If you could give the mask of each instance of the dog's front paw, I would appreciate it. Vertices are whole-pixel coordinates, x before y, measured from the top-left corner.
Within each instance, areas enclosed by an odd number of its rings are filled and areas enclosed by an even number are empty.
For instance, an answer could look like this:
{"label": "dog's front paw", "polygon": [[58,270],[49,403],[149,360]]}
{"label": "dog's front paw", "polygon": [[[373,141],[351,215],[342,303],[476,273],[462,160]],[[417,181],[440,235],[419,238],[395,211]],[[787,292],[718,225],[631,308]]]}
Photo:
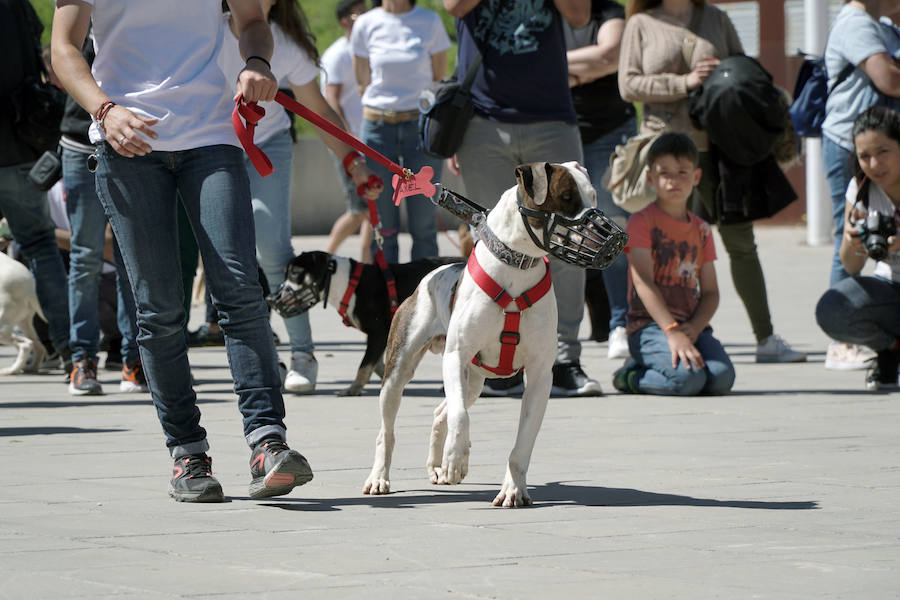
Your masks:
{"label": "dog's front paw", "polygon": [[390,493],[390,484],[389,480],[378,476],[370,475],[366,481],[363,489],[363,493],[369,495],[384,495]]}
{"label": "dog's front paw", "polygon": [[360,385],[353,384],[348,387],[335,393],[340,397],[357,396],[361,395],[364,386]]}
{"label": "dog's front paw", "polygon": [[492,505],[512,508],[532,505],[532,500],[528,494],[526,485],[519,486],[511,481],[505,481],[500,491],[493,501]]}
{"label": "dog's front paw", "polygon": [[468,473],[469,453],[467,448],[462,454],[450,453],[444,460],[445,467],[436,469],[437,477],[437,483],[444,485],[455,485],[461,483]]}
{"label": "dog's front paw", "polygon": [[441,479],[443,471],[440,465],[426,465],[426,471],[428,475],[431,484],[437,484],[441,483]]}

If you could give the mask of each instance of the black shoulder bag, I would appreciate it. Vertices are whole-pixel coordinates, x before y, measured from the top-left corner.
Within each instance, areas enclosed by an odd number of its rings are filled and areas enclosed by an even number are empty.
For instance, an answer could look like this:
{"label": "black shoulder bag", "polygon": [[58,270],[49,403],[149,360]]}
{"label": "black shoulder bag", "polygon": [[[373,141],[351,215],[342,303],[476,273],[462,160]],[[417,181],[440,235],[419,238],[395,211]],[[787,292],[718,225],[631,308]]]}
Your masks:
{"label": "black shoulder bag", "polygon": [[[33,62],[32,75],[27,76],[23,81],[10,95],[10,101],[13,113],[13,131],[16,138],[23,144],[40,153],[47,151],[55,153],[60,136],[60,124],[64,113],[66,94],[50,82],[40,54],[39,45],[28,35],[35,27],[28,27],[28,32],[23,32],[23,55],[27,61],[30,57]],[[26,22],[35,20],[27,15],[23,15]]]}
{"label": "black shoulder bag", "polygon": [[[438,82],[434,82],[424,89],[420,96],[419,103],[420,115],[418,125],[419,144],[422,150],[430,156],[438,158],[448,158],[454,155],[461,143],[468,124],[474,111],[470,90],[483,58],[476,39],[476,54],[461,84],[455,74]],[[487,30],[489,36],[497,19],[502,10],[505,0],[501,0]]]}

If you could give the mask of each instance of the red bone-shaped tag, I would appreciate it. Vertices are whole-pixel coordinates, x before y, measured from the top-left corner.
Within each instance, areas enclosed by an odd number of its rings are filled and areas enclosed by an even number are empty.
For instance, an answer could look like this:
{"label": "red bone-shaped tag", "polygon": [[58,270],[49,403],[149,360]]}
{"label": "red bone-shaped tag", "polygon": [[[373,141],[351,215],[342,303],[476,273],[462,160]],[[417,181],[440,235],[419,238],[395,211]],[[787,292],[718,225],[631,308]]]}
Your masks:
{"label": "red bone-shaped tag", "polygon": [[423,166],[419,172],[407,178],[394,174],[392,178],[392,185],[394,189],[394,204],[399,205],[402,198],[409,196],[421,194],[429,198],[435,195],[436,190],[434,186],[431,182],[434,172],[432,167],[428,166]]}

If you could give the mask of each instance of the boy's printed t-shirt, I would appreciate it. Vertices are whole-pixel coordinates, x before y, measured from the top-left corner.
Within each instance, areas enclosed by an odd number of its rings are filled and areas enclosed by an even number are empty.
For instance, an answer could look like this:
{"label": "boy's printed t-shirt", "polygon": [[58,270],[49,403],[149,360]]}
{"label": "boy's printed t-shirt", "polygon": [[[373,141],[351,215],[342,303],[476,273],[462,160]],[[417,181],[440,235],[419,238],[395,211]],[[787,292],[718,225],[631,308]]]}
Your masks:
{"label": "boy's printed t-shirt", "polygon": [[[678,221],[661,210],[655,202],[631,216],[627,224],[629,239],[625,252],[630,253],[633,248],[650,248],[653,264],[654,282],[661,292],[666,305],[676,321],[683,322],[691,319],[699,302],[700,294],[700,272],[703,265],[716,259],[713,236],[710,225],[692,213],[688,212],[689,222]],[[629,269],[629,308],[626,320],[626,330],[629,335],[654,321],[637,293]]]}

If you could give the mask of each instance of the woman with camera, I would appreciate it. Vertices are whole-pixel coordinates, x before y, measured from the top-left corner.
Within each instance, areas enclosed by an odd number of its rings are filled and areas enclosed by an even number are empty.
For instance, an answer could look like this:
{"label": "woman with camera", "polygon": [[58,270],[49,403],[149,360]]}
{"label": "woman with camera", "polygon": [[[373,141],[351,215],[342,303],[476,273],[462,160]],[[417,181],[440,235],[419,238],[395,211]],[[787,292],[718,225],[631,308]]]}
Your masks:
{"label": "woman with camera", "polygon": [[[900,238],[896,234],[897,224],[900,219],[900,114],[886,107],[873,107],[860,114],[853,123],[852,136],[858,164],[856,175],[849,183],[845,197],[845,225],[840,250],[841,263],[851,277],[841,280],[823,295],[816,308],[816,319],[823,331],[837,341],[868,346],[877,352],[876,364],[866,377],[866,388],[872,390],[897,389],[900,357]],[[868,258],[875,261],[873,276],[859,276]]]}

